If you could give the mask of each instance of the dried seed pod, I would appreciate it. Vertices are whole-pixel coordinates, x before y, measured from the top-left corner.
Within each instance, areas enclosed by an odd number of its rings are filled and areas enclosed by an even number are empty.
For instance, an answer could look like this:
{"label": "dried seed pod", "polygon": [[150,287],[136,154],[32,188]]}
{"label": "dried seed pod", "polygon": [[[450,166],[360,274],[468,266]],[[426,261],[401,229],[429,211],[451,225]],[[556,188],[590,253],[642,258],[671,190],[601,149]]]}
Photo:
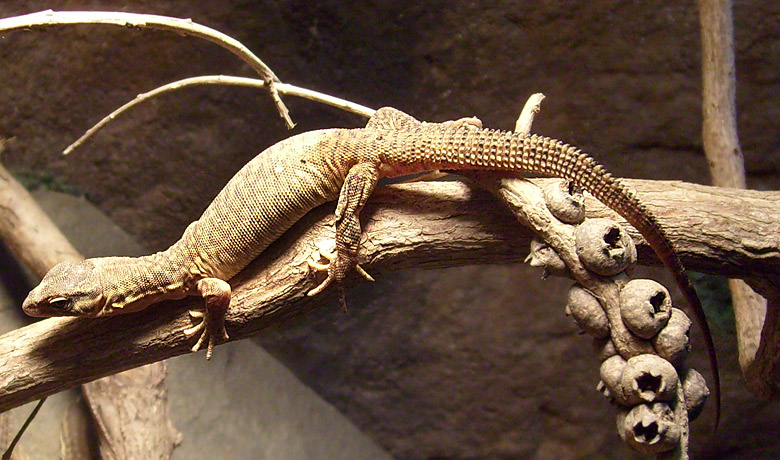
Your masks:
{"label": "dried seed pod", "polygon": [[707,398],[710,393],[704,378],[699,372],[692,368],[686,368],[681,372],[681,376],[686,409],[688,413],[689,420],[692,421],[696,419],[702,411]]}
{"label": "dried seed pod", "polygon": [[672,363],[676,367],[681,366],[687,357],[690,350],[690,344],[689,333],[691,325],[691,321],[683,311],[673,307],[670,312],[670,316],[666,325],[652,340],[653,345],[658,355]]}
{"label": "dried seed pod", "polygon": [[640,404],[627,411],[623,410],[619,411],[617,417],[617,426],[620,437],[632,448],[640,452],[650,454],[670,451],[676,447],[680,440],[681,430],[675,419],[673,411],[667,403],[654,403],[652,404]]}
{"label": "dried seed pod", "polygon": [[582,222],[585,218],[584,197],[582,188],[570,181],[566,180],[555,180],[545,183],[542,189],[548,209],[556,218],[565,223],[572,224],[577,224]]}
{"label": "dried seed pod", "polygon": [[620,385],[623,393],[629,404],[644,402],[671,401],[675,400],[679,378],[676,370],[667,360],[652,354],[642,354],[628,359],[622,374]]}
{"label": "dried seed pod", "polygon": [[615,355],[602,362],[599,371],[601,380],[597,386],[597,390],[605,396],[612,399],[620,404],[626,404],[624,394],[621,385],[622,377],[626,364],[626,360],[619,355]]}
{"label": "dried seed pod", "polygon": [[636,262],[637,256],[636,249],[630,236],[616,223],[608,219],[588,219],[577,227],[575,238],[576,252],[581,261],[587,268],[596,273],[605,276],[613,276],[623,271],[631,264]]}
{"label": "dried seed pod", "polygon": [[620,291],[620,308],[623,321],[628,329],[639,337],[649,339],[656,335],[668,322],[672,305],[671,299],[668,292],[664,286],[655,281],[647,279],[636,279],[628,282]]}
{"label": "dried seed pod", "polygon": [[599,361],[603,361],[616,355],[618,355],[618,351],[611,339],[612,338],[604,338],[600,339],[594,338],[593,343],[594,351]]}
{"label": "dried seed pod", "polygon": [[580,286],[576,284],[569,289],[567,303],[565,310],[566,314],[572,317],[577,325],[585,332],[597,338],[604,338],[609,337],[609,323],[605,312],[597,298]]}
{"label": "dried seed pod", "polygon": [[525,260],[531,267],[542,267],[548,273],[560,276],[568,276],[568,270],[565,264],[556,251],[545,242],[537,237],[534,237],[531,242],[529,254]]}

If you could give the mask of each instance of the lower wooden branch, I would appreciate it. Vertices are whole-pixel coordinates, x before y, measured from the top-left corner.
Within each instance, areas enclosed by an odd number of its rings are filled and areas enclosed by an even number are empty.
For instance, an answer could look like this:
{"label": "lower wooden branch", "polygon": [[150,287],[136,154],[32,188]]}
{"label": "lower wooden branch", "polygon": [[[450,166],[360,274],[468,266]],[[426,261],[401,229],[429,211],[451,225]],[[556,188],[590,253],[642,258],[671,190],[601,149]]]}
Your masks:
{"label": "lower wooden branch", "polygon": [[[185,353],[193,345],[183,332],[191,324],[187,311],[203,300],[195,298],[158,304],[139,313],[100,319],[57,318],[44,320],[0,337],[0,412],[38,398],[110,374]],[[468,264],[518,262],[524,260],[531,234],[486,192],[474,190],[458,182],[400,184],[378,190],[363,213],[365,235],[361,260],[372,275],[389,270],[414,267],[442,267]],[[719,274],[778,278],[780,250],[774,240],[780,232],[780,222],[771,220],[780,194],[718,189],[687,184],[629,181],[658,216],[689,265]],[[320,240],[334,238],[330,224],[333,206],[324,206],[309,214],[232,281],[233,297],[227,320],[231,340],[239,340],[331,302],[326,294],[309,298],[304,294],[318,282],[310,276],[306,261]],[[592,216],[607,213],[601,205],[587,204]],[[763,222],[762,231],[756,231],[755,222]],[[656,263],[647,256],[643,263]]]}

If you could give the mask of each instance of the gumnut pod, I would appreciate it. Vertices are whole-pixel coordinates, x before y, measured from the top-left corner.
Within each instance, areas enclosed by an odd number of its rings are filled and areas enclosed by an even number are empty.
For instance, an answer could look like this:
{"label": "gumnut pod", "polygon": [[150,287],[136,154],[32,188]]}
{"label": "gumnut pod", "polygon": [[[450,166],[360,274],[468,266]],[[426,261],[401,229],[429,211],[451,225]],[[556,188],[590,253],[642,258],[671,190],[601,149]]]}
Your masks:
{"label": "gumnut pod", "polygon": [[624,395],[629,404],[636,404],[642,402],[670,401],[675,400],[679,379],[676,369],[666,360],[656,355],[650,354],[641,354],[627,360],[620,384]]}
{"label": "gumnut pod", "polygon": [[632,239],[623,228],[610,219],[588,219],[577,227],[575,236],[576,252],[584,266],[590,270],[602,276],[613,276],[623,271],[637,260],[636,249]]}
{"label": "gumnut pod", "polygon": [[603,361],[600,367],[599,372],[601,380],[597,386],[597,390],[605,396],[620,404],[626,404],[625,399],[621,385],[622,377],[626,364],[626,360],[619,355],[615,355]]}
{"label": "gumnut pod", "polygon": [[676,367],[682,366],[689,353],[690,347],[689,333],[691,326],[691,321],[683,311],[673,307],[670,312],[670,316],[666,325],[652,340],[653,345],[658,355],[672,363]]}
{"label": "gumnut pod", "polygon": [[649,339],[656,335],[668,322],[672,305],[671,299],[668,292],[664,286],[655,281],[647,279],[636,279],[628,282],[620,291],[620,308],[623,321],[628,329],[636,335],[645,339]]}
{"label": "gumnut pod", "polygon": [[542,189],[543,194],[549,210],[556,218],[565,223],[572,224],[580,224],[585,218],[584,197],[582,188],[570,181],[566,180],[554,180],[545,183]]}
{"label": "gumnut pod", "polygon": [[547,272],[555,275],[564,276],[568,276],[568,270],[565,264],[556,251],[545,242],[537,237],[534,237],[531,242],[529,254],[525,261],[533,267],[543,267]]}
{"label": "gumnut pod", "polygon": [[654,403],[652,404],[640,404],[628,410],[619,410],[617,417],[617,427],[620,437],[632,448],[637,451],[648,454],[666,452],[675,448],[680,441],[681,433],[681,428],[676,422],[673,411],[667,403]]}
{"label": "gumnut pod", "polygon": [[699,372],[692,368],[687,368],[682,371],[681,376],[686,409],[688,413],[689,420],[692,421],[696,419],[702,411],[707,398],[710,393],[704,378]]}
{"label": "gumnut pod", "polygon": [[608,320],[605,312],[597,298],[585,289],[580,286],[575,284],[569,289],[565,313],[573,318],[576,324],[585,332],[596,338],[604,338],[609,337],[610,330]]}

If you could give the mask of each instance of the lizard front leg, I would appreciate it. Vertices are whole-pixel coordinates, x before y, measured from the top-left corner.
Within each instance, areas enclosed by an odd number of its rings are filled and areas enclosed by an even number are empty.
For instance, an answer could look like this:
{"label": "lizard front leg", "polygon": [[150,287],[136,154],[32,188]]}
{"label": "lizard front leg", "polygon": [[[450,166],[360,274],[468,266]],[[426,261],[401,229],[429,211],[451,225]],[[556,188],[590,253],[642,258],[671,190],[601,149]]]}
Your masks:
{"label": "lizard front leg", "polygon": [[194,310],[189,313],[194,318],[201,318],[200,322],[183,332],[189,337],[200,334],[198,341],[192,348],[193,353],[200,350],[204,344],[207,344],[206,360],[210,359],[212,355],[214,346],[217,341],[223,342],[229,338],[225,328],[225,314],[230,303],[231,295],[231,286],[223,280],[216,278],[204,278],[197,282],[196,289],[205,302],[205,310]]}
{"label": "lizard front leg", "polygon": [[[373,281],[372,277],[357,264],[357,254],[362,233],[359,218],[359,214],[377,184],[379,175],[378,165],[374,162],[362,162],[352,167],[349,171],[341,190],[335,212],[336,242],[334,254],[322,253],[330,262],[326,264],[310,263],[311,268],[322,271],[327,270],[327,277],[320,285],[308,292],[309,297],[321,292],[333,282],[340,283],[353,267],[368,280]],[[341,294],[342,306],[344,306],[343,293]]]}

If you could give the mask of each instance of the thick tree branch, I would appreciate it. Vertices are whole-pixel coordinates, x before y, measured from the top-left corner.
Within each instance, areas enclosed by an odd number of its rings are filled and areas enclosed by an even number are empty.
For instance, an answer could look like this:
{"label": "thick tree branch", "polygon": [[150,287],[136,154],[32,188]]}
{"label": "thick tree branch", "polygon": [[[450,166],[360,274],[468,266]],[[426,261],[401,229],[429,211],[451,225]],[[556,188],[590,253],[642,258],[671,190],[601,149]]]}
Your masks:
{"label": "thick tree branch", "polygon": [[[377,190],[363,213],[365,237],[361,255],[367,269],[375,274],[390,270],[415,267],[442,267],[468,264],[518,262],[525,257],[531,234],[488,194],[456,182],[402,184]],[[6,410],[42,396],[113,373],[189,352],[190,342],[182,331],[191,325],[187,310],[202,300],[196,299],[163,303],[136,314],[100,319],[47,319],[0,337],[0,355],[6,361],[0,369],[0,410]],[[652,209],[679,248],[687,265],[724,275],[766,280],[771,289],[776,289],[780,266],[780,222],[775,211],[780,193],[720,189],[673,182],[626,181]],[[320,240],[333,238],[331,219],[332,206],[324,206],[309,214],[232,281],[234,296],[228,316],[228,330],[232,340],[243,339],[327,303],[326,295],[306,298],[305,293],[317,283],[309,274],[306,261]],[[592,215],[603,215],[608,212],[594,202],[587,205]],[[656,263],[647,249],[640,245],[643,263]]]}
{"label": "thick tree branch", "polygon": [[[164,362],[157,362],[147,366],[139,367],[120,374],[87,383],[81,388],[92,413],[90,428],[99,427],[98,436],[103,457],[119,460],[128,458],[149,457],[165,459],[170,457],[181,436],[168,418],[167,397],[167,387],[164,380],[168,370]],[[81,256],[26,190],[0,164],[0,237],[11,249],[15,256],[27,266],[36,276],[41,277],[58,262],[82,260]],[[78,433],[74,430],[70,437],[87,436],[86,432]],[[126,400],[133,400],[129,407]]]}

